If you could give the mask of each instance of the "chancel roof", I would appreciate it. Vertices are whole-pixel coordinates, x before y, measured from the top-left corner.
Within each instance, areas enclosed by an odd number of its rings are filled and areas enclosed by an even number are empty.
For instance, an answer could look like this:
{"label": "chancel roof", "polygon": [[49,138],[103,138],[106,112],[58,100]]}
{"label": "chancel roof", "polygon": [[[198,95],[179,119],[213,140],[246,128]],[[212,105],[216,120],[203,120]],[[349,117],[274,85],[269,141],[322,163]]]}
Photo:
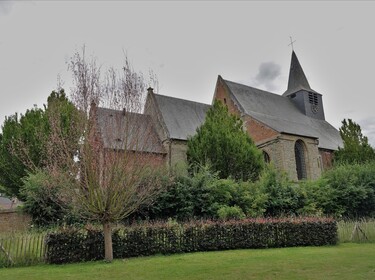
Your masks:
{"label": "chancel roof", "polygon": [[148,115],[127,112],[122,110],[116,110],[98,107],[96,110],[97,117],[97,121],[101,137],[103,141],[104,148],[125,150],[153,153],[165,153],[165,150],[153,126],[153,123],[150,116]]}
{"label": "chancel roof", "polygon": [[319,139],[319,148],[333,150],[337,150],[339,146],[342,146],[342,141],[339,132],[331,125],[327,121],[311,118],[303,114],[294,104],[290,98],[244,85],[229,81],[223,80],[228,87],[237,105],[243,112],[278,132],[310,137]]}
{"label": "chancel roof", "polygon": [[169,134],[169,138],[174,139],[183,140],[187,140],[188,136],[192,136],[196,133],[196,129],[203,124],[207,111],[210,107],[210,105],[191,101],[167,96],[156,94],[154,94],[155,99]]}

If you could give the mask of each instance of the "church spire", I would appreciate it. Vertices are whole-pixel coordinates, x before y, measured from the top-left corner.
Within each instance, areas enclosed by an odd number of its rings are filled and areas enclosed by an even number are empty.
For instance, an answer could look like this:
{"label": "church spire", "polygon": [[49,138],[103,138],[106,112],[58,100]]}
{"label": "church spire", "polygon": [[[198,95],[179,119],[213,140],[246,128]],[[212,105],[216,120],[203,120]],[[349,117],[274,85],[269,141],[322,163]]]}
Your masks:
{"label": "church spire", "polygon": [[293,49],[292,53],[290,69],[289,76],[288,87],[286,91],[283,95],[284,96],[288,96],[300,90],[305,90],[310,92],[314,92],[316,91],[312,90],[305,75],[296,55]]}

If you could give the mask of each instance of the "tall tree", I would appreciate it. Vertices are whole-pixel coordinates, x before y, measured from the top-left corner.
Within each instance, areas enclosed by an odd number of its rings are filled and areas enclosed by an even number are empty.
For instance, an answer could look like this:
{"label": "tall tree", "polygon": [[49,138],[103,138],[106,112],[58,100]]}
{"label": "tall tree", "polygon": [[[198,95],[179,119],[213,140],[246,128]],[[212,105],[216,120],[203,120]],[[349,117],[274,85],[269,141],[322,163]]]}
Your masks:
{"label": "tall tree", "polygon": [[202,126],[197,129],[197,133],[188,140],[188,145],[187,156],[190,167],[194,169],[198,166],[210,165],[214,171],[218,171],[220,178],[226,178],[231,177],[236,180],[253,181],[257,179],[264,165],[264,162],[261,151],[257,149],[253,141],[243,129],[243,123],[241,119],[234,115],[229,115],[227,107],[216,99],[213,106],[208,110],[205,121]]}
{"label": "tall tree", "polygon": [[[136,112],[142,112],[146,85],[142,73],[135,72],[126,56],[123,68],[119,71],[112,68],[105,72],[103,79],[94,58],[88,63],[83,49],[83,53],[76,53],[71,60],[70,67],[73,74],[74,86],[72,98],[76,106],[84,112],[81,116],[81,143],[78,156],[79,161],[78,165],[71,164],[68,173],[79,177],[77,187],[73,189],[67,189],[67,194],[74,198],[74,205],[85,218],[101,223],[103,227],[105,246],[105,258],[108,262],[113,260],[112,239],[112,224],[128,216],[144,204],[151,203],[153,198],[160,190],[161,173],[164,165],[158,165],[158,159],[154,152],[157,151],[156,145],[160,144],[153,135],[152,122]],[[100,108],[96,105],[104,106],[107,108]],[[65,149],[69,148],[62,146],[58,148]]]}
{"label": "tall tree", "polygon": [[4,188],[8,195],[20,197],[19,188],[22,184],[22,178],[30,171],[43,164],[44,152],[43,148],[45,143],[46,128],[46,120],[44,110],[35,107],[26,111],[25,114],[18,117],[18,113],[6,118],[2,127],[2,133],[0,137],[0,183]]}
{"label": "tall tree", "polygon": [[335,163],[363,163],[375,160],[375,151],[368,142],[368,138],[362,134],[361,126],[350,119],[346,120],[345,118],[342,122],[342,125],[339,130],[341,137],[343,141],[343,148],[339,148],[335,153]]}
{"label": "tall tree", "polygon": [[79,136],[72,127],[77,126],[78,115],[79,113],[72,103],[67,98],[63,89],[52,92],[48,98],[47,103],[43,109],[35,107],[31,109],[27,110],[25,114],[21,114],[20,117],[16,114],[6,118],[2,127],[2,134],[0,134],[0,183],[9,195],[25,198],[18,192],[23,183],[22,179],[26,176],[28,172],[33,172],[46,166],[59,164],[66,161],[67,155],[60,154],[65,150],[57,149],[58,145],[57,140],[69,141],[66,145],[70,146],[69,157],[71,158],[78,148],[78,142]]}

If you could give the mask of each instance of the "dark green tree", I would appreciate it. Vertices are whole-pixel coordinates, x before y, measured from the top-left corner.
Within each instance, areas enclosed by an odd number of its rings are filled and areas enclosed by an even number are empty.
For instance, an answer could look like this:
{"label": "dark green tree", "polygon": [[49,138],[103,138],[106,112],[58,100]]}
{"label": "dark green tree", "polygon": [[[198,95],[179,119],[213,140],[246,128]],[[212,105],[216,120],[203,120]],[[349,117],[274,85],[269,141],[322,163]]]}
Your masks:
{"label": "dark green tree", "polygon": [[335,153],[335,162],[340,164],[341,163],[363,163],[375,160],[375,152],[368,142],[368,138],[362,134],[360,125],[349,119],[348,120],[344,119],[342,122],[342,125],[339,130],[343,143],[344,147],[339,149]]}
{"label": "dark green tree", "polygon": [[[0,184],[8,195],[17,197],[24,199],[19,190],[23,183],[23,179],[29,172],[33,172],[38,169],[57,164],[63,164],[68,155],[61,153],[62,149],[57,149],[62,144],[70,147],[70,158],[77,151],[79,135],[77,133],[78,130],[72,128],[78,118],[79,113],[71,102],[66,97],[63,89],[57,91],[53,91],[48,98],[47,103],[43,109],[35,107],[26,111],[26,113],[19,116],[17,114],[7,117],[4,122],[0,136]],[[64,143],[57,143],[57,141],[61,142],[64,138]]]}
{"label": "dark green tree", "polygon": [[205,121],[202,126],[197,129],[197,133],[192,137],[188,141],[187,160],[192,171],[200,166],[210,165],[213,171],[219,173],[219,177],[224,179],[230,177],[236,180],[253,181],[257,179],[264,166],[264,162],[262,154],[257,148],[252,140],[243,129],[243,123],[241,119],[234,115],[230,115],[227,108],[219,101],[215,100],[213,106],[208,110]]}
{"label": "dark green tree", "polygon": [[41,109],[35,107],[26,111],[25,114],[20,117],[16,114],[6,118],[2,127],[2,132],[0,136],[0,183],[3,187],[8,195],[13,196],[19,196],[19,188],[22,184],[22,178],[27,175],[27,172],[32,170],[35,166],[40,166],[43,156],[43,147],[45,142],[41,136],[46,134],[42,131],[46,129],[46,123],[44,111]]}

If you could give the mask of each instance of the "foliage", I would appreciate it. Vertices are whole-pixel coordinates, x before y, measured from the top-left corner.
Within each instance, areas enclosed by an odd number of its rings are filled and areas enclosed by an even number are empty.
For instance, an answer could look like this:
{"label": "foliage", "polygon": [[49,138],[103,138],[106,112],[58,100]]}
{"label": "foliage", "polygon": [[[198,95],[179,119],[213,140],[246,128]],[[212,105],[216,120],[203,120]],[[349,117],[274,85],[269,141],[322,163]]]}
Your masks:
{"label": "foliage", "polygon": [[360,217],[373,216],[375,213],[375,163],[371,162],[366,164],[344,164],[337,166],[323,174],[322,178],[313,183],[310,184],[309,188],[304,188],[309,192],[308,196],[310,196],[312,200],[316,202],[318,208],[322,209],[325,214],[338,216],[351,217]]}
{"label": "foliage", "polygon": [[[6,192],[9,196],[20,196],[19,192],[19,188],[22,184],[22,178],[27,175],[27,171],[31,170],[30,162],[34,165],[40,165],[42,154],[43,141],[39,140],[35,141],[35,138],[39,135],[44,134],[40,132],[45,128],[45,120],[43,110],[36,108],[34,108],[29,110],[19,118],[17,114],[7,117],[2,126],[2,132],[0,135],[0,183],[4,188]],[[23,143],[27,143],[27,147],[24,147]]]}
{"label": "foliage", "polygon": [[238,217],[243,217],[244,214],[249,217],[257,217],[262,215],[264,211],[264,206],[268,196],[263,193],[251,182],[237,182],[232,179],[222,179],[218,178],[217,173],[212,173],[208,167],[201,167],[193,176],[187,175],[179,175],[168,181],[164,189],[156,199],[152,206],[140,209],[131,219],[145,218],[151,220],[165,220],[169,218],[173,218],[182,221],[204,218],[220,218],[224,211],[233,211],[233,209],[240,209]]}
{"label": "foliage", "polygon": [[34,224],[40,227],[45,227],[53,225],[66,224],[71,224],[79,221],[77,213],[74,212],[70,204],[70,198],[63,197],[60,191],[64,188],[74,188],[76,182],[70,178],[60,173],[56,174],[47,173],[46,171],[38,171],[33,174],[31,173],[23,179],[23,185],[20,190],[21,194],[25,199],[23,206],[23,211],[31,215]]}
{"label": "foliage", "polygon": [[[234,220],[223,222],[215,222],[211,221],[186,223],[178,226],[162,223],[130,227],[114,230],[113,237],[115,258],[120,258],[160,254],[169,254],[173,253],[252,248],[268,248],[277,247],[334,245],[337,241],[337,228],[335,220],[319,218],[300,218],[298,219],[272,219]],[[103,243],[102,235],[100,231],[91,228],[85,230],[67,231],[52,233],[47,238],[47,259],[49,263],[62,263],[93,260],[99,258],[102,252],[100,249]]]}
{"label": "foliage", "polygon": [[196,134],[188,140],[187,158],[191,171],[197,169],[197,167],[209,164],[214,172],[218,172],[220,178],[224,179],[231,177],[236,180],[253,181],[257,179],[264,165],[264,161],[261,151],[257,149],[253,141],[243,129],[243,122],[239,117],[229,114],[227,109],[220,101],[215,100],[214,105],[207,111],[205,122],[197,130]]}
{"label": "foliage", "polygon": [[375,160],[375,152],[368,142],[368,138],[362,134],[360,125],[348,118],[348,122],[345,118],[342,122],[342,125],[339,130],[343,143],[344,147],[342,148],[340,147],[335,153],[335,162],[339,164],[342,163],[349,163],[347,164],[356,163],[364,163]]}
{"label": "foliage", "polygon": [[290,181],[285,173],[278,171],[273,165],[268,165],[264,171],[261,175],[259,180],[255,184],[257,189],[261,190],[262,193],[267,196],[267,199],[264,206],[265,210],[264,214],[267,216],[273,217],[285,215],[298,214],[302,209],[305,205],[305,196],[298,185],[295,184]]}
{"label": "foliage", "polygon": [[[8,195],[26,199],[20,193],[19,189],[23,183],[22,179],[30,172],[34,172],[38,169],[66,162],[66,158],[72,158],[78,148],[78,135],[73,132],[77,130],[69,129],[77,125],[78,113],[74,106],[66,97],[63,88],[59,91],[53,91],[48,98],[46,106],[42,109],[35,107],[26,111],[26,113],[20,117],[16,114],[6,118],[2,127],[2,134],[0,134],[0,183],[4,188]],[[61,154],[63,150],[58,148],[62,146],[57,141],[57,139],[64,139],[64,145],[70,147],[69,154]]]}
{"label": "foliage", "polygon": [[240,207],[236,206],[223,206],[219,208],[217,212],[218,217],[222,220],[239,219],[244,219],[245,217],[245,215]]}

